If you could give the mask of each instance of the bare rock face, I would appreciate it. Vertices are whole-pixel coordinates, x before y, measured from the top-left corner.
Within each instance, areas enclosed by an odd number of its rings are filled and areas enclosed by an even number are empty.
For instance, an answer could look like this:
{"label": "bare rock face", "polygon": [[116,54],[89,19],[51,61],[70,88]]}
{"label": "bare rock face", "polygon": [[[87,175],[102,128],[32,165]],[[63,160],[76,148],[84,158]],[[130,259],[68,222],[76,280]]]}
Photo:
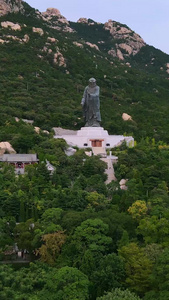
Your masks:
{"label": "bare rock face", "polygon": [[65,59],[60,51],[57,51],[54,55],[54,60],[53,60],[55,64],[60,66],[61,67],[66,67],[66,64]]}
{"label": "bare rock face", "polygon": [[41,133],[40,132],[40,127],[35,126],[34,129],[37,134]]}
{"label": "bare rock face", "polygon": [[16,153],[16,151],[15,151],[10,143],[6,141],[7,142],[1,142],[0,145],[0,152],[2,156],[5,152],[6,152],[10,154],[12,153]]}
{"label": "bare rock face", "polygon": [[83,48],[84,47],[83,44],[79,43],[75,41],[72,43],[78,47]]}
{"label": "bare rock face", "polygon": [[120,48],[125,50],[129,55],[131,55],[133,51],[133,48],[131,46],[124,43],[123,43],[119,44],[119,46]]}
{"label": "bare rock face", "polygon": [[0,16],[7,15],[5,14],[11,13],[15,13],[21,11],[21,12],[24,11],[24,6],[23,8],[22,0],[0,0]]}
{"label": "bare rock face", "polygon": [[96,22],[91,20],[92,19],[88,19],[86,18],[82,17],[78,19],[77,23],[87,24],[87,25],[91,26],[97,24],[102,24],[100,22]]}
{"label": "bare rock face", "polygon": [[53,43],[55,43],[59,41],[57,39],[52,37],[49,37],[47,38],[48,42]]}
{"label": "bare rock face", "polygon": [[42,28],[37,28],[33,27],[32,29],[34,33],[38,33],[41,37],[44,33],[44,32]]}
{"label": "bare rock face", "polygon": [[126,185],[126,184],[128,180],[126,179],[121,179],[119,183],[121,191],[122,190],[127,190],[128,188]]}
{"label": "bare rock face", "polygon": [[109,31],[113,38],[120,41],[120,40],[124,42],[120,43],[118,43],[110,50],[109,50],[108,54],[114,56],[112,57],[117,57],[121,60],[123,60],[131,55],[134,55],[138,53],[142,47],[146,45],[146,44],[142,38],[137,34],[128,28],[121,26],[116,22],[111,20],[110,20],[104,24],[104,29]]}
{"label": "bare rock face", "polygon": [[42,19],[47,22],[50,27],[55,29],[59,31],[69,32],[70,33],[75,32],[70,26],[70,24],[68,20],[63,16],[61,14],[59,10],[54,8],[48,8],[46,11],[41,14]]}
{"label": "bare rock face", "polygon": [[28,43],[30,39],[28,35],[26,33],[23,38],[18,38],[17,36],[11,35],[6,35],[2,38],[5,38],[3,39],[0,38],[0,43],[2,44],[6,43],[10,43],[12,41],[17,41],[21,44],[26,43]]}
{"label": "bare rock face", "polygon": [[86,18],[81,18],[76,22],[79,23],[88,24],[88,19]]}
{"label": "bare rock face", "polygon": [[85,44],[92,48],[93,48],[99,51],[99,47],[95,44],[89,43],[91,42],[86,42]]}
{"label": "bare rock face", "polygon": [[120,49],[117,49],[117,54],[116,52],[117,57],[121,60],[125,60],[124,59],[123,55]]}
{"label": "bare rock face", "polygon": [[21,30],[21,26],[17,23],[9,22],[11,21],[7,21],[5,22],[1,22],[1,26],[4,28],[9,28],[7,27],[11,28],[11,29],[16,31],[17,30],[21,31],[19,30]]}
{"label": "bare rock face", "polygon": [[30,39],[29,36],[30,35],[25,34],[23,40],[23,42],[28,43]]}
{"label": "bare rock face", "polygon": [[74,33],[75,31],[75,30],[68,26],[65,26],[63,30],[63,32],[65,32]]}
{"label": "bare rock face", "polygon": [[132,121],[132,117],[126,113],[123,113],[122,115],[122,119],[125,121]]}
{"label": "bare rock face", "polygon": [[44,20],[49,22],[52,21],[53,18],[57,17],[57,23],[60,18],[61,20],[61,22],[64,23],[64,19],[66,24],[69,23],[66,19],[66,18],[63,17],[58,9],[52,8],[48,8],[45,13],[44,11],[42,14]]}
{"label": "bare rock face", "polygon": [[48,8],[45,13],[44,11],[42,14],[45,20],[46,19],[48,21],[52,20],[53,17],[58,17],[57,22],[57,23],[60,22],[60,23],[69,25],[69,23],[65,17],[61,15],[60,11],[58,9],[52,8]]}
{"label": "bare rock face", "polygon": [[167,63],[166,66],[166,71],[169,75],[169,63]]}
{"label": "bare rock face", "polygon": [[42,13],[43,15],[52,16],[61,16],[61,14],[59,10],[55,8],[47,8],[46,12]]}

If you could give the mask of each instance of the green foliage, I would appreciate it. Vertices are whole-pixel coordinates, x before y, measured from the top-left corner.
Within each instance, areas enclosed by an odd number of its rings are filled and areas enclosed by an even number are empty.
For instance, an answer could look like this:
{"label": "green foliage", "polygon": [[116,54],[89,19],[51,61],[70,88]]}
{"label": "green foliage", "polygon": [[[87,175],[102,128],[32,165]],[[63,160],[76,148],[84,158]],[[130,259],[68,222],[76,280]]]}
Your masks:
{"label": "green foliage", "polygon": [[29,269],[23,268],[17,271],[16,271],[8,265],[0,265],[0,279],[2,284],[0,288],[0,296],[2,300],[15,299],[13,300],[24,299],[56,299],[56,298],[61,300],[68,299],[82,299],[84,300],[89,298],[89,294],[88,290],[89,286],[89,282],[86,275],[81,272],[75,268],[65,267],[58,270],[41,264],[31,264]]}
{"label": "green foliage", "polygon": [[[30,268],[22,268],[16,272],[11,266],[7,265],[1,265],[0,268],[0,282],[1,280],[0,295],[1,299],[4,300],[15,299],[13,300],[22,299],[40,299],[38,295],[45,285],[48,277],[50,278],[52,270],[48,266],[44,266],[36,264],[30,264]],[[32,297],[37,297],[38,298],[34,298]]]}
{"label": "green foliage", "polygon": [[16,237],[16,241],[20,250],[21,248],[22,250],[26,249],[31,253],[33,249],[32,246],[32,241],[34,237],[34,233],[35,227],[33,225],[33,220],[31,219],[29,220],[28,220],[24,223],[20,223],[17,225],[16,226],[14,230],[14,233]]}
{"label": "green foliage", "polygon": [[138,234],[142,234],[146,244],[149,243],[159,243],[163,245],[164,246],[168,246],[169,244],[169,240],[168,236],[169,232],[169,221],[165,218],[158,219],[156,216],[152,216],[152,217],[144,219],[141,220],[139,225],[137,229]]}
{"label": "green foliage", "polygon": [[127,277],[126,278],[126,283],[133,291],[138,293],[142,295],[143,294],[149,289],[150,283],[150,279],[149,277],[151,273],[152,269],[152,264],[148,257],[146,257],[144,252],[143,249],[139,248],[136,243],[131,243],[127,245],[122,247],[119,251],[120,255],[124,258],[126,273]]}
{"label": "green foliage", "polygon": [[63,250],[63,257],[65,256],[69,257],[70,264],[77,267],[85,273],[90,274],[92,270],[91,265],[95,269],[98,265],[99,259],[108,252],[112,240],[108,235],[107,237],[108,231],[108,225],[103,222],[102,220],[98,219],[87,219],[86,221],[82,222],[80,226],[77,227],[74,233],[67,241]]}
{"label": "green foliage", "polygon": [[100,263],[98,268],[92,275],[92,282],[93,280],[95,285],[94,288],[93,288],[97,297],[104,294],[104,291],[108,291],[112,290],[112,288],[122,287],[125,277],[126,273],[125,275],[124,263],[122,259],[114,253],[104,256],[100,261]]}
{"label": "green foliage", "polygon": [[144,217],[146,214],[148,209],[145,202],[143,201],[137,200],[137,201],[133,203],[131,207],[129,207],[128,211],[132,216],[135,219],[139,220],[139,219]]}
{"label": "green foliage", "polygon": [[[158,140],[162,139],[168,141],[167,131],[168,83],[165,66],[168,61],[168,56],[160,51],[147,45],[136,55],[127,59],[131,63],[132,69],[122,64],[115,58],[108,55],[108,51],[117,44],[125,41],[114,39],[109,31],[104,29],[104,25],[89,21],[92,25],[70,22],[70,26],[75,29],[76,33],[68,33],[51,28],[47,22],[37,16],[36,11],[24,2],[25,13],[8,14],[8,21],[21,24],[22,30],[13,33],[9,28],[1,28],[1,34],[2,38],[8,35],[23,39],[26,33],[29,37],[28,43],[23,43],[10,39],[10,46],[4,43],[0,45],[1,51],[0,58],[1,64],[0,81],[2,86],[1,93],[1,132],[3,136],[7,135],[3,120],[15,117],[34,120],[34,125],[48,130],[55,126],[75,129],[79,129],[83,124],[80,99],[88,79],[94,75],[101,87],[101,111],[103,126],[114,134],[132,133],[138,139],[149,136]],[[28,151],[34,142],[34,137],[30,135],[23,138],[20,134],[14,137],[14,144],[19,151]],[[53,61],[54,55],[57,51],[58,46],[66,61],[66,68],[56,65]],[[125,111],[132,116],[134,122],[124,122],[120,116]],[[45,32],[42,36],[32,31],[32,27],[42,28]],[[85,45],[86,41],[97,44],[100,51]],[[57,39],[57,43],[49,43],[48,36]],[[44,46],[52,50],[51,54],[42,50]],[[79,48],[73,42],[81,42],[84,48]],[[53,18],[51,22],[56,26],[57,17]],[[63,29],[64,25],[59,23],[60,28]],[[1,21],[7,20],[2,15]],[[115,22],[116,26],[123,25]],[[164,71],[159,71],[162,66]]]}
{"label": "green foliage", "polygon": [[48,299],[55,300],[53,299],[64,300],[68,299],[72,300],[76,299],[83,300],[89,299],[89,292],[88,294],[89,282],[87,276],[85,275],[77,269],[68,267],[63,267],[57,271],[53,272],[53,276],[48,280],[44,290],[40,294],[41,299]]}
{"label": "green foliage", "polygon": [[13,239],[13,230],[15,226],[15,222],[14,218],[8,219],[8,220],[5,218],[1,218],[0,221],[0,251],[5,250],[7,246],[13,245],[14,240]]}
{"label": "green foliage", "polygon": [[62,213],[63,213],[63,210],[59,208],[50,208],[46,210],[43,214],[41,218],[41,222],[45,225],[48,225],[50,223],[58,224],[59,220],[60,221]]}
{"label": "green foliage", "polygon": [[[38,16],[36,11],[23,1],[25,12],[8,14],[8,21],[21,24],[22,30],[13,32],[10,28],[0,28],[1,38],[10,41],[0,45],[0,76],[1,90],[0,113],[0,141],[8,141],[18,153],[38,153],[39,164],[27,166],[24,176],[15,176],[14,168],[6,164],[0,165],[0,259],[4,260],[5,250],[12,249],[16,242],[20,250],[26,249],[29,253],[31,261],[35,259],[33,253],[37,253],[44,263],[30,264],[27,269],[21,268],[15,270],[7,265],[0,265],[0,298],[6,300],[73,299],[115,299],[138,300],[140,296],[147,300],[168,300],[168,229],[169,206],[168,190],[169,184],[168,89],[168,80],[166,72],[167,55],[156,49],[147,45],[135,55],[124,60],[123,64],[107,52],[117,44],[126,41],[114,39],[103,25],[89,19],[88,23],[92,25],[70,22],[70,26],[75,29],[74,33],[63,32],[64,24],[58,23],[62,31],[52,28],[59,19],[53,16],[49,24]],[[54,140],[52,128],[57,126],[76,130],[84,126],[80,102],[84,89],[89,78],[95,76],[101,89],[101,104],[102,126],[111,134],[131,135],[136,139],[135,148],[128,148],[124,145],[111,151],[118,156],[118,163],[114,165],[117,181],[105,186],[105,163],[95,156],[87,157],[83,150],[78,149],[73,156],[68,157],[65,152],[68,146],[62,138]],[[66,67],[56,65],[53,60],[58,48],[65,59]],[[124,111],[131,115],[133,121],[124,122],[121,117]],[[127,190],[120,190],[119,183],[122,178],[127,179]],[[53,175],[47,170],[46,159],[55,167]],[[32,27],[42,28],[44,32],[42,36],[32,31]],[[20,40],[29,35],[29,41],[25,43],[8,37],[15,36]],[[98,45],[100,52],[86,44],[87,41]],[[27,124],[23,119],[34,120],[33,125]],[[82,48],[75,46],[74,41],[84,44]],[[50,43],[48,36],[56,39],[56,43]],[[34,130],[34,126],[40,126],[39,134]],[[44,47],[50,48],[53,52],[43,51]],[[6,21],[6,16],[1,16],[0,21]],[[123,25],[114,21],[115,27]],[[131,68],[127,67],[126,62],[130,62]],[[133,294],[128,289],[137,293]],[[49,134],[43,131],[48,130]]]}
{"label": "green foliage", "polygon": [[106,167],[106,163],[100,160],[99,157],[95,156],[91,156],[93,157],[87,157],[84,163],[83,170],[83,175],[86,177],[90,177],[94,175],[99,174],[105,178],[104,176],[104,172]]}
{"label": "green foliage", "polygon": [[129,245],[129,236],[127,231],[125,230],[124,230],[121,238],[118,242],[118,248],[120,249],[122,247],[127,245],[128,243]]}
{"label": "green foliage", "polygon": [[49,264],[50,265],[54,265],[54,264],[60,253],[62,247],[65,242],[66,236],[64,232],[58,230],[57,232],[53,233],[46,234],[42,236],[43,245],[42,243],[42,245],[36,252],[37,255],[40,255],[40,259],[41,261]]}
{"label": "green foliage", "polygon": [[140,298],[133,293],[132,293],[128,290],[122,290],[117,288],[115,289],[110,292],[109,292],[104,296],[97,298],[97,300],[140,300]]}
{"label": "green foliage", "polygon": [[167,247],[158,257],[154,266],[153,272],[152,275],[152,281],[153,291],[147,293],[145,297],[146,300],[151,299],[156,295],[158,300],[167,299],[167,298],[169,294],[169,289],[168,278],[169,274],[168,270],[169,258],[169,250]]}

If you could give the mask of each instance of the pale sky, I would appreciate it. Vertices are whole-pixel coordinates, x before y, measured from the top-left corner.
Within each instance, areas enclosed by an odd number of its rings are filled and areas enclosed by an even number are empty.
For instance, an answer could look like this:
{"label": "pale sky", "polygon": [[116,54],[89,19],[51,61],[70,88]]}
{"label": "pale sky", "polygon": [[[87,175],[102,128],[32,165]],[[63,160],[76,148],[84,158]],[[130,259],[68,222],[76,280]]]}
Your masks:
{"label": "pale sky", "polygon": [[169,54],[169,0],[28,0],[24,2],[26,2],[31,6],[36,9],[42,12],[46,11],[46,9],[50,7],[57,8],[65,18],[69,21],[77,21],[81,17],[89,18],[95,20],[93,21],[104,23],[110,19],[125,24],[141,36],[146,43],[159,49],[168,54]]}

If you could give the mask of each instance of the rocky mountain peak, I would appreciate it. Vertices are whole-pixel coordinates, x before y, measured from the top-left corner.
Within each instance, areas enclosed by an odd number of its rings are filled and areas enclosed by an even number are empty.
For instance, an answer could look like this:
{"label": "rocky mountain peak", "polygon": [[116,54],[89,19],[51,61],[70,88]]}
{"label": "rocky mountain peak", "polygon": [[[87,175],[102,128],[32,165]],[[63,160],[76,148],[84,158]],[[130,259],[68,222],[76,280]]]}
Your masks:
{"label": "rocky mountain peak", "polygon": [[86,24],[90,26],[90,25],[101,24],[100,22],[97,22],[91,19],[87,19],[87,18],[82,17],[78,19],[77,23]]}
{"label": "rocky mountain peak", "polygon": [[123,25],[117,22],[110,20],[104,24],[104,29],[110,32],[111,37],[117,41],[116,45],[108,52],[111,56],[117,57],[121,60],[124,60],[124,58],[130,56],[130,55],[134,55],[138,53],[142,47],[144,47],[146,44],[142,38],[136,33],[126,26]]}
{"label": "rocky mountain peak", "polygon": [[43,20],[47,22],[49,27],[53,28],[60,31],[61,30],[65,32],[74,32],[74,30],[69,26],[70,24],[68,20],[62,15],[61,14],[59,10],[55,8],[48,8],[45,13],[44,11],[41,15],[43,19]]}
{"label": "rocky mountain peak", "polygon": [[88,24],[88,19],[86,18],[82,18],[82,17],[78,19],[77,23]]}
{"label": "rocky mountain peak", "polygon": [[0,0],[0,16],[1,16],[5,15],[9,13],[13,13],[13,12],[15,13],[21,11],[23,11],[24,10],[22,2],[22,0]]}
{"label": "rocky mountain peak", "polygon": [[41,13],[45,16],[59,16],[57,17],[61,16],[61,14],[59,10],[55,8],[47,8],[46,12]]}

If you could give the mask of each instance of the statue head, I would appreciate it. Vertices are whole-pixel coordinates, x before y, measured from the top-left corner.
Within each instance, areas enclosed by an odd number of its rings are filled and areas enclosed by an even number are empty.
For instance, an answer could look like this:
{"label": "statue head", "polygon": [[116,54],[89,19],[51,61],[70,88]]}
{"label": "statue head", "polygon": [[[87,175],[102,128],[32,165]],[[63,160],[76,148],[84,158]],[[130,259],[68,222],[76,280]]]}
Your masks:
{"label": "statue head", "polygon": [[96,85],[96,79],[94,78],[90,78],[89,81],[89,86],[91,87],[95,87]]}

